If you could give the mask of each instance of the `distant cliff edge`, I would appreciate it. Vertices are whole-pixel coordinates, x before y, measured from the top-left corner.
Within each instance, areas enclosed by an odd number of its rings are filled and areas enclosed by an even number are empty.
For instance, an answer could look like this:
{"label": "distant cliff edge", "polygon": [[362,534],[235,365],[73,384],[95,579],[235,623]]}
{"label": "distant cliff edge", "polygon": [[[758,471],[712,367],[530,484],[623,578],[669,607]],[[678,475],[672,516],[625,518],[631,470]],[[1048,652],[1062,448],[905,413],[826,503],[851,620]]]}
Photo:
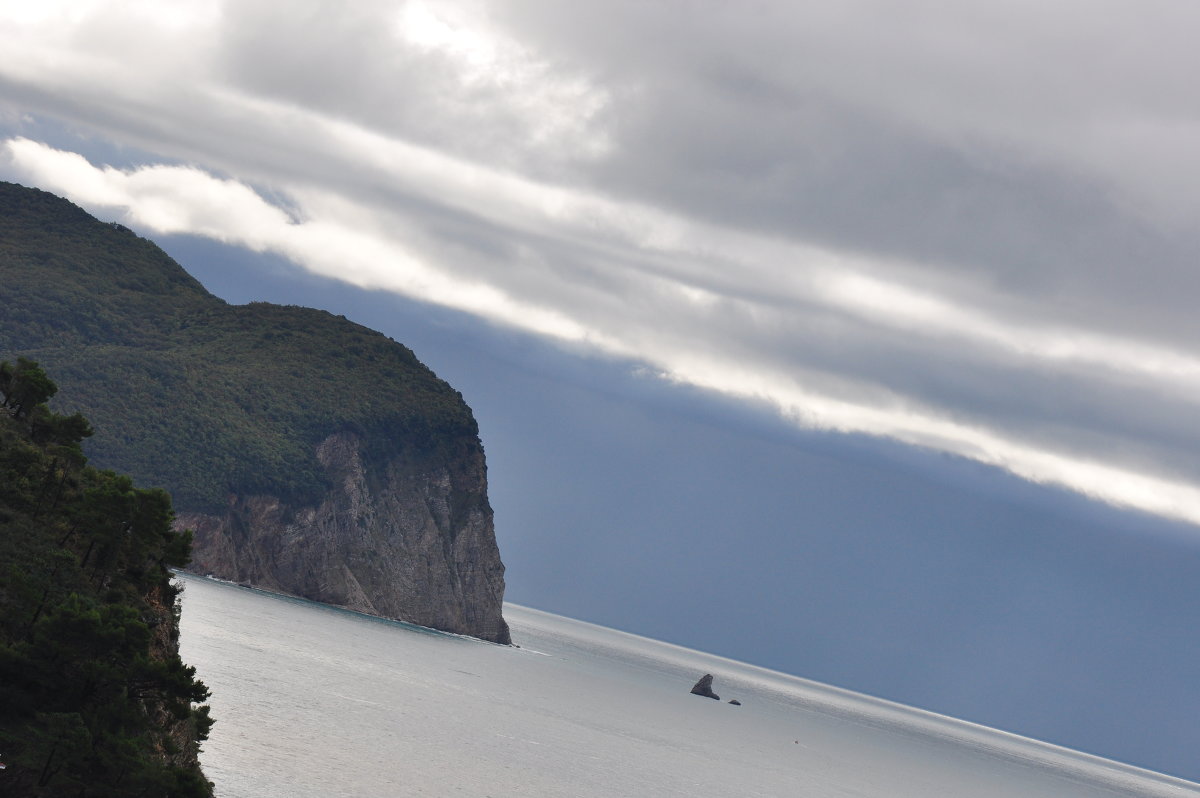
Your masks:
{"label": "distant cliff edge", "polygon": [[85,448],[94,465],[129,473],[140,484],[164,487],[173,496],[178,525],[196,530],[190,570],[348,608],[498,642],[510,642],[501,610],[505,581],[487,496],[486,465],[476,423],[461,395],[421,364],[410,350],[374,331],[323,311],[264,303],[232,306],[210,294],[157,246],[119,225],[100,222],[67,201],[38,190],[0,182],[0,359],[32,358],[53,374],[65,397],[56,410],[85,413],[98,430]]}
{"label": "distant cliff edge", "polygon": [[504,571],[495,542],[491,510],[487,502],[483,449],[464,441],[458,456],[428,460],[401,452],[372,463],[366,455],[363,435],[347,432],[332,433],[317,448],[317,456],[333,484],[318,504],[293,504],[271,495],[230,494],[228,505],[219,512],[182,512],[177,523],[195,531],[192,570],[386,617],[508,644],[508,628],[500,612]]}

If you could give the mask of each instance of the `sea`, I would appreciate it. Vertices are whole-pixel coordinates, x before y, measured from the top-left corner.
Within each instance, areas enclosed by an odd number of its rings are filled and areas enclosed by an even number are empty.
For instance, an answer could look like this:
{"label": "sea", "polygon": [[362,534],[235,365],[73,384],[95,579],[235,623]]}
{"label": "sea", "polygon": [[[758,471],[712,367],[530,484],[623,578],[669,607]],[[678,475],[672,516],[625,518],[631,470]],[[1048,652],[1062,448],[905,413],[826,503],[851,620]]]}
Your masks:
{"label": "sea", "polygon": [[[501,646],[186,574],[176,575],[182,587],[181,654],[211,689],[215,725],[202,750],[201,765],[221,798],[393,798],[397,796],[732,797],[981,798],[996,796],[1200,796],[1200,785],[736,661],[511,604],[505,607],[515,646]],[[707,672],[720,701],[690,694],[691,687]]]}

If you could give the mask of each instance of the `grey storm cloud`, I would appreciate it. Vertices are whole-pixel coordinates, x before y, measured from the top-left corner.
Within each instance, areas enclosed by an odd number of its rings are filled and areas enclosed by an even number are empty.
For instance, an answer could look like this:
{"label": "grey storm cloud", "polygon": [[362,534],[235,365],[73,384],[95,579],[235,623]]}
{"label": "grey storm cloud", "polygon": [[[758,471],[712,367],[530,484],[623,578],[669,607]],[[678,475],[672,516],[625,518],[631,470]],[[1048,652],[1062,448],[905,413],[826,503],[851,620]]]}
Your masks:
{"label": "grey storm cloud", "polygon": [[[527,4],[522,21],[539,34],[538,44],[606,66],[603,78],[627,86],[612,159],[597,166],[594,180],[699,214],[843,247],[904,255],[931,272],[969,270],[992,293],[1070,300],[1055,313],[1070,315],[1076,303],[1106,306],[1115,322],[1168,333],[1158,322],[1163,306],[1189,316],[1179,286],[1196,287],[1192,258],[1197,241],[1190,221],[1197,202],[1194,130],[1199,110],[1188,76],[1196,64],[1189,35],[1200,13],[1179,3],[923,3],[854,2],[813,4],[639,4],[637,11],[619,3],[547,11],[542,4]],[[1138,300],[1156,307],[1139,318],[1124,309]],[[1171,278],[1170,289],[1145,279],[1147,271]]]}
{"label": "grey storm cloud", "polygon": [[[193,233],[287,257],[313,272],[451,307],[632,363],[665,379],[771,407],[802,426],[881,436],[998,465],[1020,476],[1166,516],[1200,522],[1199,440],[1193,428],[1200,377],[1196,211],[1200,209],[1200,143],[1192,41],[1200,10],[1168,3],[829,2],[813,3],[301,3],[195,2],[165,5],[103,2],[0,6],[0,95],[5,134],[0,171],[163,233]],[[75,145],[37,140],[37,117],[59,119],[81,135]],[[90,154],[89,137],[128,148],[137,161],[115,168]]]}

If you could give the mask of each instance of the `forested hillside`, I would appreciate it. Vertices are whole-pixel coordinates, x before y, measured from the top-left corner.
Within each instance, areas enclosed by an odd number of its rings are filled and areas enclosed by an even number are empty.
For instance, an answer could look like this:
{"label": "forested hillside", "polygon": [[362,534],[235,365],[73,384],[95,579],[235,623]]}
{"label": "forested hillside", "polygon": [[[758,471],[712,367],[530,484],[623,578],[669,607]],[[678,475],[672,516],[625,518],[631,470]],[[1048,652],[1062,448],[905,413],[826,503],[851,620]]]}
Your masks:
{"label": "forested hillside", "polygon": [[369,453],[384,459],[400,444],[411,452],[470,445],[477,437],[476,423],[460,395],[419,362],[409,349],[376,332],[320,310],[263,303],[233,306],[213,296],[155,245],[119,225],[98,221],[63,198],[10,183],[0,186],[0,358],[28,357],[41,363],[64,389],[55,407],[64,412],[85,411],[98,430],[86,449],[95,462],[130,474],[138,483],[166,487],[181,510],[220,510],[230,493],[275,495],[290,500],[315,503],[327,487],[327,477],[314,456],[315,446],[334,430],[357,432],[380,450]]}
{"label": "forested hillside", "polygon": [[0,754],[7,768],[0,770],[0,795],[93,798],[125,796],[208,796],[212,793],[197,764],[198,745],[211,726],[206,705],[207,689],[179,659],[177,589],[170,583],[169,567],[187,564],[191,535],[173,531],[171,498],[160,489],[138,489],[129,477],[88,467],[79,444],[93,433],[84,416],[53,414],[45,404],[57,387],[33,361],[0,364]]}

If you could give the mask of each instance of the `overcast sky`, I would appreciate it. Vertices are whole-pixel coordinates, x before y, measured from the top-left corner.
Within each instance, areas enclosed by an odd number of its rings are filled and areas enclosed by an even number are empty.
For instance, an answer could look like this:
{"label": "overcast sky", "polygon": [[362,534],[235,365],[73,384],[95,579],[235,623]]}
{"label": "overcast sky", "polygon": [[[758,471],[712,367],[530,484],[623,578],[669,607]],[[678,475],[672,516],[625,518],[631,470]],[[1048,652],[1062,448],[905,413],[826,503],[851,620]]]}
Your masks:
{"label": "overcast sky", "polygon": [[[798,425],[877,435],[969,457],[1118,504],[1200,524],[1200,426],[1193,423],[1200,389],[1196,212],[1200,210],[1200,141],[1194,40],[1200,8],[1179,2],[910,2],[746,3],[304,2],[144,3],[72,2],[4,3],[0,80],[10,133],[0,150],[8,174],[162,232],[192,232],[284,255],[316,273],[464,310],[575,346],[630,359],[671,380],[770,405]],[[70,122],[87,135],[154,154],[152,163],[110,165],[22,134],[22,120],[47,116]]]}
{"label": "overcast sky", "polygon": [[[586,462],[559,462],[552,443],[603,417],[586,456],[608,447],[611,474],[659,461],[651,444],[681,443],[678,458],[725,457],[746,469],[720,477],[751,491],[804,479],[847,541],[881,528],[893,538],[860,543],[865,561],[851,565],[850,549],[810,560],[807,584],[877,577],[920,552],[945,556],[925,593],[838,594],[847,614],[812,618],[807,634],[854,616],[895,650],[831,639],[828,660],[803,660],[816,676],[950,711],[1050,707],[1079,663],[1037,647],[1065,639],[1059,627],[1012,647],[1002,669],[978,648],[932,653],[923,674],[897,672],[916,627],[887,613],[898,600],[935,630],[992,621],[1010,643],[1047,615],[1031,598],[1022,616],[1000,600],[967,614],[957,568],[1036,549],[1060,516],[1010,501],[1022,479],[1053,490],[1030,501],[1071,506],[1070,551],[1080,553],[1091,526],[1113,523],[1194,533],[1200,521],[1200,267],[1199,4],[1097,0],[819,0],[815,2],[287,2],[0,0],[0,177],[65,195],[102,217],[241,266],[200,276],[224,282],[229,298],[284,299],[286,279],[257,296],[256,270],[290,261],[299,302],[356,290],[449,314],[395,336],[444,361],[480,417],[495,485],[525,467],[583,508],[617,514],[607,494],[587,493]],[[1102,600],[1121,546],[1112,543],[1089,570],[1057,549],[1019,572],[1067,606]],[[567,574],[565,559],[627,556],[632,543],[604,530],[511,543],[504,558]],[[508,383],[448,344],[455,324],[477,337],[533,341],[542,372]],[[1146,603],[1112,609],[1134,630],[1143,611],[1194,604],[1193,570],[1162,582],[1163,548],[1134,572]],[[518,599],[603,620],[655,621],[634,605],[599,618],[584,578],[536,591],[510,568]],[[560,418],[529,418],[534,442],[504,428],[531,406],[515,385],[574,402]],[[1005,472],[1004,501],[955,506],[955,490],[981,482],[972,460]],[[993,695],[948,675],[988,669],[1046,683]],[[879,515],[820,475],[831,471],[879,487]],[[824,453],[874,440],[887,463],[831,465]],[[802,465],[763,442],[785,428],[807,441]],[[1145,762],[1181,734],[1182,714],[1144,743]],[[539,507],[511,487],[507,505],[533,530]],[[604,383],[649,400],[644,414],[606,397]],[[1103,503],[1110,517],[1047,497],[1060,490]],[[765,411],[774,421],[737,443],[726,433]],[[1062,722],[1047,708],[1045,722],[1084,733],[1104,725],[1087,715]],[[1094,671],[1098,691],[1123,678],[1129,659]],[[1133,693],[1106,718],[1112,730],[1146,701]],[[951,508],[937,518],[904,497],[918,495]],[[918,487],[905,469],[938,474],[942,487]],[[986,513],[1000,519],[971,538],[958,533]],[[631,531],[654,498],[629,498]],[[781,584],[751,573],[730,592]],[[721,653],[749,657],[752,629]],[[1105,657],[1101,630],[1077,656]],[[705,420],[701,426],[663,412],[674,403]],[[1154,610],[1182,631],[1190,611]],[[1157,681],[1177,694],[1184,666]],[[783,516],[802,511],[784,502],[757,510]],[[740,557],[715,531],[704,544]],[[660,567],[665,555],[645,551],[642,565]],[[655,508],[654,523],[672,525],[669,509]],[[1009,530],[1024,523],[1029,536],[1014,544]],[[716,477],[696,471],[690,489]],[[955,705],[947,689],[977,701]],[[780,653],[775,667],[800,668]],[[1096,698],[1080,687],[1078,707]]]}

